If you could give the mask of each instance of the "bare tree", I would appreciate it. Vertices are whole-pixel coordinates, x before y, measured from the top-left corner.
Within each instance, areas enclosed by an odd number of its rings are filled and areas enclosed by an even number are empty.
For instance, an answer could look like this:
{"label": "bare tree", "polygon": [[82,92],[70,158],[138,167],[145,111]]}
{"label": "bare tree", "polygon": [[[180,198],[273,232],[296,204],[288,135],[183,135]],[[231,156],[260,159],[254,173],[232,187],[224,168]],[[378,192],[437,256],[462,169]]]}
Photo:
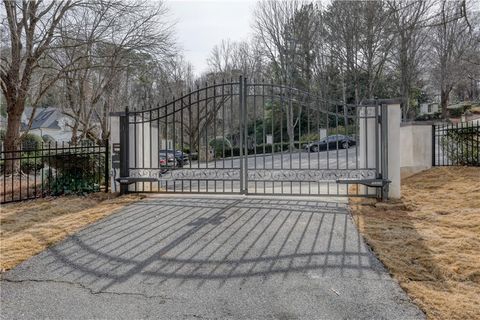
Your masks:
{"label": "bare tree", "polygon": [[[304,47],[310,54],[309,46],[304,44],[303,48],[300,42],[301,40],[310,39],[312,35],[304,33],[314,32],[310,25],[305,23],[300,17],[309,18],[309,14],[303,14],[310,9],[313,11],[314,7],[299,1],[264,1],[258,3],[254,13],[254,28],[255,34],[264,51],[264,53],[272,65],[274,79],[289,87],[294,86],[295,73],[299,64],[298,58],[310,59],[310,55],[304,56],[298,55]],[[295,112],[292,100],[287,98],[286,103],[282,103],[282,107],[286,117],[287,134],[289,139],[289,145],[290,149],[294,149],[294,129],[299,120],[299,112]],[[313,62],[313,58],[308,64],[309,73]]]}
{"label": "bare tree", "polygon": [[[30,89],[32,75],[39,66],[39,61],[48,50],[57,35],[56,28],[63,20],[67,13],[80,4],[80,1],[71,0],[63,1],[14,1],[4,0],[2,9],[5,13],[5,17],[2,21],[2,29],[9,36],[1,39],[7,41],[1,45],[10,49],[9,54],[2,54],[0,65],[0,86],[6,100],[8,119],[5,142],[5,150],[14,150],[18,142],[19,137],[21,117],[25,107],[25,102]],[[8,171],[13,170],[13,162],[6,165]]]}
{"label": "bare tree", "polygon": [[[452,89],[470,74],[472,75],[478,72],[479,66],[469,64],[465,59],[475,51],[477,56],[480,55],[478,48],[478,27],[472,30],[466,20],[456,18],[461,15],[462,6],[462,2],[458,1],[449,1],[443,0],[440,5],[440,15],[432,28],[431,39],[434,66],[432,69],[432,73],[438,85],[440,94],[440,102],[443,118],[447,116],[449,97]],[[474,16],[472,21],[478,22],[478,14]],[[468,65],[471,68],[464,68]]]}
{"label": "bare tree", "polygon": [[426,41],[427,33],[423,26],[423,21],[428,14],[432,2],[423,0],[416,0],[407,2],[396,0],[391,0],[387,2],[391,12],[390,16],[393,23],[393,38],[395,41],[393,59],[394,67],[398,70],[400,83],[400,92],[402,99],[402,115],[405,120],[407,118],[410,110],[410,97],[413,84],[415,80],[419,78],[420,65],[424,57],[425,52],[424,48]]}

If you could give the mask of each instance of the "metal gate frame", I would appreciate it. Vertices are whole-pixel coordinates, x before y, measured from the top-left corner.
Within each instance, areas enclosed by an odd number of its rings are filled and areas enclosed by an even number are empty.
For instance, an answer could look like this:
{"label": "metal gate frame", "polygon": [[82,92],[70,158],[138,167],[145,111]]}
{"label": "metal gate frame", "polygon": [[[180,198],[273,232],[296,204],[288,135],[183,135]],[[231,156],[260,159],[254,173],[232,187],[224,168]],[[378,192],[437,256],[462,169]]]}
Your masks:
{"label": "metal gate frame", "polygon": [[[374,100],[360,105],[350,105],[323,101],[309,92],[279,84],[250,81],[240,75],[238,81],[215,83],[190,91],[158,108],[131,111],[127,109],[120,117],[120,178],[121,192],[226,193],[276,195],[359,196],[385,198],[388,192],[387,135],[388,108]],[[312,158],[311,139],[303,142],[301,137],[313,134],[310,127],[313,123],[311,117],[315,118],[318,130],[321,116],[328,136],[339,136],[339,119],[343,119],[343,130],[348,137],[353,127],[354,147],[340,150],[338,140],[335,150],[330,150],[328,142],[326,152],[321,152],[317,143],[316,160]],[[230,146],[229,157],[226,156],[225,140],[222,141],[223,152],[220,159],[214,154],[213,162],[209,160],[209,129],[214,131],[212,137],[217,140],[217,126],[222,123],[222,138],[226,135],[225,126],[230,124],[229,133],[231,139],[238,128],[238,158],[235,158],[234,148]],[[161,145],[165,144],[168,153],[169,136],[171,132],[175,166],[163,173],[159,164]],[[176,168],[178,150],[184,151],[187,138],[189,147],[189,165]],[[284,152],[285,147],[283,114],[286,106],[290,118],[284,125],[290,124],[288,151]],[[261,138],[263,166],[259,167],[257,159],[258,140],[257,123],[261,119]],[[266,104],[270,104],[271,138],[270,147],[266,141]],[[197,166],[192,166],[193,147],[192,138],[196,133]],[[280,142],[275,142],[274,122],[280,122]],[[200,139],[205,141],[205,162],[201,162],[202,147]],[[304,144],[306,155],[308,168],[302,168]],[[264,117],[256,117],[260,100]],[[335,156],[336,168],[331,168],[330,152]],[[295,108],[298,113],[296,122],[298,126],[291,124]],[[368,159],[372,146],[375,150],[375,159]],[[273,108],[280,108],[280,121],[276,116]],[[288,155],[288,168],[284,168],[284,154]],[[227,118],[225,107],[230,107],[230,123]],[[298,157],[298,168],[293,168],[294,157]],[[271,158],[271,167],[266,167],[266,157]],[[323,160],[320,155],[326,156],[326,167],[321,165]],[[301,128],[302,121],[307,122],[307,130]],[[284,190],[284,185],[290,183],[289,193]],[[221,108],[217,107],[217,99],[222,99]],[[272,185],[271,192],[267,192],[267,183]],[[189,129],[189,137],[184,133],[185,127]],[[280,159],[280,166],[275,168],[275,162]],[[226,189],[226,182],[231,183],[231,188]],[[200,117],[200,112],[205,113],[205,119]],[[328,124],[333,121],[334,126],[330,129]],[[341,160],[345,160],[345,166],[340,166]],[[237,111],[238,121],[233,120]],[[264,185],[259,192],[258,184]],[[217,190],[218,183],[224,187]],[[344,158],[340,158],[339,153],[345,154]],[[272,152],[266,153],[266,146]],[[318,168],[311,168],[315,162]],[[253,112],[253,122],[249,120]],[[337,130],[329,135],[331,129]],[[191,112],[197,107],[196,114]],[[156,143],[152,144],[152,136]]]}

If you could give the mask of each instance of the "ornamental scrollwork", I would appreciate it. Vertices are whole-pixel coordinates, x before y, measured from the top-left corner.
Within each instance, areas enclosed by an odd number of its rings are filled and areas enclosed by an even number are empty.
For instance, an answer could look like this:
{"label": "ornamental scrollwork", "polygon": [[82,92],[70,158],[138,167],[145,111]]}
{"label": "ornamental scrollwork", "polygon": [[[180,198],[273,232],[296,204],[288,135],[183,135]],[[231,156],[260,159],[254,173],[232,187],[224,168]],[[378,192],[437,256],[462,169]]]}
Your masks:
{"label": "ornamental scrollwork", "polygon": [[248,181],[299,181],[310,182],[331,181],[351,179],[370,179],[375,178],[376,174],[375,170],[363,169],[341,170],[300,170],[296,169],[276,170],[257,170],[248,170]]}

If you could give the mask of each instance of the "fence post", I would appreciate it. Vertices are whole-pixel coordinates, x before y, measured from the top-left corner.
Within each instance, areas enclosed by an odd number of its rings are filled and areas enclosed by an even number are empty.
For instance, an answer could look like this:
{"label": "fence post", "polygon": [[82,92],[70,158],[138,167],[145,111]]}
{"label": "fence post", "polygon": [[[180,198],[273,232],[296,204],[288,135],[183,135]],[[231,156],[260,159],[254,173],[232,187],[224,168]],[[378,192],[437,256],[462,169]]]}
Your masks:
{"label": "fence post", "polygon": [[105,193],[108,193],[109,185],[109,144],[109,140],[108,138],[105,142],[105,157],[104,170],[105,188]]}
{"label": "fence post", "polygon": [[[127,107],[124,114],[120,115],[120,120],[119,124],[120,128],[120,178],[127,177],[129,176],[129,124],[128,107]],[[126,194],[128,191],[128,185],[124,184],[120,184],[120,194]]]}
{"label": "fence post", "polygon": [[436,138],[435,134],[436,130],[435,128],[435,124],[432,124],[432,167],[434,167],[436,162],[436,147],[435,142],[436,144]]}

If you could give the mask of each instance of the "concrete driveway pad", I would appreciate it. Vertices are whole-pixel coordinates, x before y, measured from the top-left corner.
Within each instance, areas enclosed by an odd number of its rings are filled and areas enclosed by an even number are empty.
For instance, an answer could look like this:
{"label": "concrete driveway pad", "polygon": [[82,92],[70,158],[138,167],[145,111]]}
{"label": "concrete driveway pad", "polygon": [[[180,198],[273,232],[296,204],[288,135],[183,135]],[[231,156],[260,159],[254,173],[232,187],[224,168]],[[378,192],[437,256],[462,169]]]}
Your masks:
{"label": "concrete driveway pad", "polygon": [[1,317],[5,319],[63,318],[74,319],[100,318],[105,319],[414,319],[425,318],[420,310],[410,302],[406,295],[369,250],[357,232],[344,204],[310,199],[262,198],[238,196],[183,196],[158,196],[127,206],[119,212],[87,228],[64,241],[23,263],[3,276],[1,283]]}

